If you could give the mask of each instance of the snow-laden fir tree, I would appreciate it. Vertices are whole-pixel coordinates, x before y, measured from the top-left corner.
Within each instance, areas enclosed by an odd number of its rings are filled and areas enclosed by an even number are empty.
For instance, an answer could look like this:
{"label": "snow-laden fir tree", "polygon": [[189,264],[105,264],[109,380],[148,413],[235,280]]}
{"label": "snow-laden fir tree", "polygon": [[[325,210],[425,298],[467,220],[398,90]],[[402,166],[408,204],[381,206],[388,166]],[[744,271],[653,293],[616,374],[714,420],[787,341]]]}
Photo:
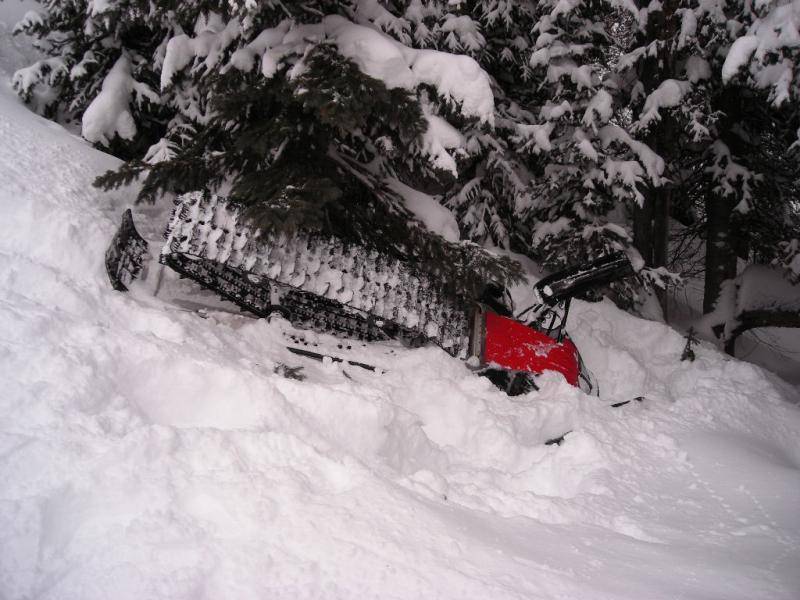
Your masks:
{"label": "snow-laden fir tree", "polygon": [[[430,234],[420,224],[427,216],[414,211],[424,193],[459,185],[459,168],[479,152],[469,146],[465,132],[473,128],[491,128],[496,117],[491,79],[475,60],[465,54],[417,49],[403,42],[410,23],[375,1],[230,3],[226,2],[141,3],[120,0],[100,3],[75,2],[69,19],[55,2],[37,33],[52,39],[105,22],[104,37],[83,41],[80,50],[52,50],[70,69],[98,46],[109,50],[104,64],[88,74],[96,92],[83,110],[73,106],[91,140],[108,147],[118,140],[149,146],[148,152],[99,180],[105,186],[119,185],[138,177],[143,181],[141,198],[153,199],[165,193],[204,188],[230,195],[263,228],[315,230],[398,254],[431,270],[439,271],[473,293],[478,281],[489,279],[507,280],[518,272],[514,263],[480,251],[479,247]],[[144,49],[137,49],[124,32],[132,30],[147,21],[146,39],[159,41]],[[141,106],[162,117],[163,130],[136,127]],[[59,104],[67,104],[80,83],[67,78],[68,86],[53,90]]]}
{"label": "snow-laden fir tree", "polygon": [[463,52],[474,58],[490,77],[495,101],[494,121],[490,124],[478,122],[466,123],[463,131],[470,153],[461,160],[458,183],[444,190],[444,201],[458,216],[463,235],[480,243],[489,243],[525,253],[530,249],[530,229],[522,214],[531,201],[531,177],[518,137],[519,125],[532,123],[533,115],[525,109],[531,90],[531,71],[524,54],[533,44],[534,17],[530,2],[515,0],[493,0],[489,1],[410,3],[404,14],[410,24],[411,39],[416,46],[454,52]]}
{"label": "snow-laden fir tree", "polygon": [[781,0],[774,2],[759,2],[745,7],[747,16],[743,33],[732,44],[722,67],[722,81],[728,85],[742,85],[752,89],[765,91],[771,108],[766,150],[763,154],[771,167],[763,170],[776,172],[778,181],[764,195],[774,202],[760,202],[755,208],[764,217],[754,220],[757,228],[748,230],[749,238],[758,237],[754,245],[774,264],[780,264],[785,268],[790,281],[796,284],[800,278],[800,155],[800,119],[796,108],[800,99],[800,46],[797,42],[800,29],[800,0]]}
{"label": "snow-laden fir tree", "polygon": [[[704,311],[713,310],[723,281],[736,277],[737,258],[767,262],[777,257],[778,243],[796,223],[789,200],[797,191],[797,155],[791,153],[792,135],[797,126],[797,114],[767,103],[767,93],[755,87],[735,83],[731,57],[741,64],[740,40],[758,18],[749,3],[734,0],[723,3],[686,1],[669,3],[655,2],[643,5],[634,44],[616,65],[622,87],[628,89],[633,120],[631,130],[636,138],[648,144],[665,159],[667,184],[645,189],[645,203],[635,216],[636,242],[647,262],[656,266],[667,264],[668,220],[674,216],[688,226],[699,228],[706,242]],[[785,73],[785,62],[775,68]]]}
{"label": "snow-laden fir tree", "polygon": [[[737,25],[741,25],[740,34],[731,45],[722,67],[722,80],[727,83],[738,80],[754,88],[767,90],[771,104],[778,108],[800,98],[800,51],[798,41],[800,29],[800,0],[777,0],[770,2],[745,3],[741,8],[743,18],[739,19]],[[795,133],[800,142],[800,128]]]}
{"label": "snow-laden fir tree", "polygon": [[80,0],[43,0],[41,10],[29,12],[16,28],[16,32],[34,36],[47,57],[15,73],[13,83],[15,90],[39,113],[65,121],[82,120],[82,136],[89,141],[103,146],[121,157],[139,156],[147,147],[147,141],[164,131],[169,114],[163,110],[152,62],[164,37],[164,29],[160,24],[163,17],[150,2],[139,1],[107,2]]}
{"label": "snow-laden fir tree", "polygon": [[[496,104],[494,126],[477,123],[464,130],[471,153],[460,168],[461,181],[444,194],[449,205],[457,212],[463,233],[476,241],[505,245],[535,256],[548,267],[559,268],[618,250],[626,250],[637,260],[624,208],[641,199],[638,189],[643,183],[660,184],[662,161],[646,145],[631,138],[614,120],[617,101],[615,82],[603,78],[609,43],[605,21],[617,8],[609,2],[538,3],[516,0],[473,2],[413,2],[404,14],[406,21],[385,28],[387,32],[410,39],[417,46],[468,52],[491,77]],[[636,296],[633,288],[622,289],[629,300]],[[654,280],[659,273],[645,273]]]}
{"label": "snow-laden fir tree", "polygon": [[[515,141],[528,153],[531,172],[531,200],[525,211],[530,222],[532,251],[549,267],[578,263],[613,251],[626,250],[640,267],[642,262],[633,248],[627,213],[629,207],[643,201],[640,188],[646,185],[658,186],[663,182],[663,160],[645,144],[632,138],[621,124],[617,111],[622,101],[617,81],[608,75],[610,37],[608,29],[618,8],[611,3],[599,1],[558,2],[543,1],[532,5],[534,41],[524,54],[529,71],[530,91],[526,98],[527,112],[533,116],[531,123],[518,123]],[[636,299],[635,289],[623,283],[622,296],[629,300]],[[660,284],[660,273],[644,270],[642,276]]]}

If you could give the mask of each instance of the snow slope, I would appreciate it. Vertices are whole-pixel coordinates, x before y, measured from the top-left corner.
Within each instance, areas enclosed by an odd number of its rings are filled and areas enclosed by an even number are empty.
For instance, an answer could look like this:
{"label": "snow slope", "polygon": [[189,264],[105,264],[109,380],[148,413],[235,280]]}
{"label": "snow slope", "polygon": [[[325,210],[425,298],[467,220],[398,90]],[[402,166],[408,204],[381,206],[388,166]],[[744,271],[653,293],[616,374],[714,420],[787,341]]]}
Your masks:
{"label": "snow slope", "polygon": [[[555,375],[543,377],[541,393],[510,399],[436,348],[400,351],[391,371],[381,376],[305,361],[283,350],[274,324],[212,310],[206,319],[158,298],[112,292],[103,271],[103,253],[132,191],[107,194],[90,187],[93,177],[118,163],[57,126],[31,114],[13,96],[4,77],[0,92],[0,554],[0,598],[7,599],[471,598],[794,599],[800,596],[800,422],[797,391],[761,369],[701,347],[695,363],[680,363],[683,338],[666,326],[629,317],[608,304],[577,304],[571,318],[575,338],[601,381],[603,398],[588,398]],[[136,213],[143,231],[157,238],[160,207]],[[294,381],[274,372],[278,364],[303,365],[306,381]],[[603,404],[645,394],[649,402],[612,411]],[[572,428],[561,446],[545,446],[543,441]]]}

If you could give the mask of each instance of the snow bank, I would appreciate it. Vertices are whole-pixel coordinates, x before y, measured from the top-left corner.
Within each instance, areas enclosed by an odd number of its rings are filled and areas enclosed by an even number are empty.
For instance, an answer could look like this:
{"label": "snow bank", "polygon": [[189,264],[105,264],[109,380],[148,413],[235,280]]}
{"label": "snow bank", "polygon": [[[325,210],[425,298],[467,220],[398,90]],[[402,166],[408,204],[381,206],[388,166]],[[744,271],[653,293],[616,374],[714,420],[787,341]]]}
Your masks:
{"label": "snow bank", "polygon": [[[390,372],[380,375],[300,359],[283,349],[278,325],[212,308],[202,315],[144,287],[129,295],[111,291],[103,270],[103,253],[132,190],[103,194],[90,186],[93,177],[118,163],[22,107],[5,85],[0,91],[0,208],[0,414],[0,598],[116,599],[321,598],[750,598],[793,599],[800,588],[800,530],[794,502],[800,492],[800,411],[785,400],[797,401],[797,392],[763,371],[700,346],[695,363],[678,362],[684,339],[664,325],[634,319],[608,304],[575,303],[571,319],[574,337],[602,384],[602,399],[587,397],[553,373],[540,378],[540,392],[511,399],[436,348],[396,349]],[[135,211],[138,226],[156,249],[167,206]],[[612,411],[604,404],[645,394],[649,402]],[[304,382],[281,377],[279,365],[303,366]],[[166,273],[166,288],[189,291],[192,285]],[[530,299],[530,289],[514,289],[519,306]],[[561,446],[542,443],[571,429]]]}
{"label": "snow bank", "polygon": [[[33,64],[40,56],[39,52],[34,49],[30,39],[25,36],[17,35],[13,35],[15,21],[12,19],[4,20],[5,15],[0,12],[0,71],[4,73],[13,73],[22,68]],[[30,88],[31,84],[27,83],[24,88]]]}

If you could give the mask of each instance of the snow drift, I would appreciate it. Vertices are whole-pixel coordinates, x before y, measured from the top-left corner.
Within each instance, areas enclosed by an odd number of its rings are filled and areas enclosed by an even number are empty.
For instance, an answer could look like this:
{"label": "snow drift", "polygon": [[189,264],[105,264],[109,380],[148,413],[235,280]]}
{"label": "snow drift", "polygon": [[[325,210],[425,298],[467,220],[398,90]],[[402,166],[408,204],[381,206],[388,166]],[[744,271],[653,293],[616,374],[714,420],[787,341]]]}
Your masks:
{"label": "snow drift", "polygon": [[[123,207],[132,201],[134,191],[105,194],[91,187],[94,176],[118,163],[61,128],[26,111],[4,83],[0,92],[0,369],[0,597],[9,599],[348,598],[796,598],[800,585],[800,415],[797,390],[758,368],[700,346],[695,363],[678,362],[684,339],[665,325],[634,319],[607,303],[575,305],[571,328],[588,364],[599,375],[602,399],[587,397],[554,374],[541,378],[541,392],[510,399],[438,349],[400,350],[389,374],[344,373],[340,366],[307,362],[284,351],[273,324],[217,310],[205,317],[161,299],[113,292],[104,277],[103,254]],[[141,231],[155,240],[163,223],[163,206],[137,210]],[[275,372],[278,365],[303,366],[306,381],[294,381]],[[604,405],[640,394],[649,401],[614,412]],[[560,447],[542,442],[571,429]]]}

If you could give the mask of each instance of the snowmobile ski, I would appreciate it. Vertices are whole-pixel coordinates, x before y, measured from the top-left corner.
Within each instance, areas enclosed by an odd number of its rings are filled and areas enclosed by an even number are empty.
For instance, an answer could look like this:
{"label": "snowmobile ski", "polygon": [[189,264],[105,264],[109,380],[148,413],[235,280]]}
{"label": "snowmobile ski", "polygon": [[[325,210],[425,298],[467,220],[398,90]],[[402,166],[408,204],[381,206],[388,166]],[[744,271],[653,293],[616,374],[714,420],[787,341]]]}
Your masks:
{"label": "snowmobile ski", "polygon": [[616,408],[624,406],[629,404],[633,402],[643,402],[646,398],[642,396],[639,396],[632,399],[619,402],[608,405],[612,408]]}
{"label": "snowmobile ski", "polygon": [[282,327],[282,335],[286,349],[297,355],[306,357],[321,361],[327,358],[334,362],[358,367],[381,374],[389,371],[391,365],[398,357],[398,351],[403,349],[395,341],[366,343],[361,341],[296,329],[291,327],[291,323],[284,321],[288,327]]}
{"label": "snowmobile ski", "polygon": [[[639,396],[632,399],[619,402],[607,405],[610,408],[619,408],[630,404],[634,402],[642,403],[647,399],[643,396]],[[546,445],[561,445],[565,438],[571,431],[568,431],[563,434],[557,437],[549,439],[543,443]]]}
{"label": "snowmobile ski", "polygon": [[291,346],[286,346],[287,350],[292,353],[301,356],[307,357],[322,362],[327,358],[336,363],[340,363],[361,368],[372,372],[383,373],[383,369],[378,369],[376,366],[356,361],[345,359],[341,357],[330,354],[325,354]]}

